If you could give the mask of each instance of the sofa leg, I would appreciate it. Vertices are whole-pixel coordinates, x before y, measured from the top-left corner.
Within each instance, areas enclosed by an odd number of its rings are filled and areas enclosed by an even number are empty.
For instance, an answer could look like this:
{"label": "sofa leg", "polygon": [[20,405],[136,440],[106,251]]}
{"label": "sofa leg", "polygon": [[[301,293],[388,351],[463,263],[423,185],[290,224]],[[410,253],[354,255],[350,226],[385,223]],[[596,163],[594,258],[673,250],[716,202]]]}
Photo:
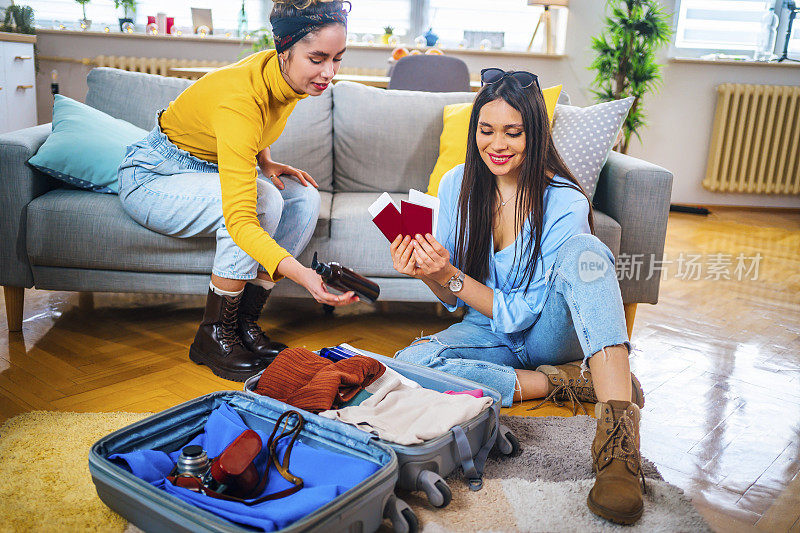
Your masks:
{"label": "sofa leg", "polygon": [[94,309],[94,297],[93,292],[79,292],[79,309],[84,312],[92,312]]}
{"label": "sofa leg", "polygon": [[637,303],[631,303],[629,304],[624,304],[624,309],[627,331],[629,339],[631,339],[635,315],[637,307]]}
{"label": "sofa leg", "polygon": [[4,291],[7,319],[9,332],[17,332],[22,330],[22,322],[24,303],[24,287],[4,286]]}

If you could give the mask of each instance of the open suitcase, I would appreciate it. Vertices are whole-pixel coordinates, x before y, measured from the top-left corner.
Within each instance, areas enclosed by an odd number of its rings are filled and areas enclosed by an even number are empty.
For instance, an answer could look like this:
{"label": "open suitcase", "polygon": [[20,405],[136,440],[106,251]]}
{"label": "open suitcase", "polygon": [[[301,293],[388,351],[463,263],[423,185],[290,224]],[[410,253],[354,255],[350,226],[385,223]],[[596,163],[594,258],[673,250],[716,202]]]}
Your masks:
{"label": "open suitcase", "polygon": [[[481,490],[484,465],[489,452],[495,444],[504,455],[514,455],[519,449],[518,441],[507,427],[500,425],[498,417],[501,405],[501,397],[496,391],[475,382],[436,370],[347,346],[347,350],[374,358],[406,377],[417,382],[423,387],[441,392],[482,389],[485,396],[491,397],[495,402],[482,413],[465,423],[454,427],[449,433],[417,445],[402,445],[383,440],[377,440],[395,451],[399,462],[398,486],[406,490],[423,490],[430,503],[437,507],[445,507],[450,503],[452,496],[450,488],[444,479],[458,468],[462,467],[472,490]],[[260,373],[246,380],[244,389],[257,398],[272,399],[254,394],[260,375]],[[341,422],[333,421],[343,426],[348,426]]]}
{"label": "open suitcase", "polygon": [[[201,432],[213,410],[226,403],[250,428],[270,432],[281,414],[294,408],[281,402],[236,391],[224,391],[205,395],[149,417],[100,439],[90,450],[89,467],[98,495],[105,504],[145,531],[183,531],[190,532],[253,531],[249,528],[222,518],[155,487],[109,459],[111,455],[142,450],[159,450],[169,453],[180,449]],[[395,532],[412,532],[418,530],[418,522],[412,510],[393,494],[398,475],[398,462],[393,450],[364,432],[310,413],[303,413],[305,423],[297,439],[304,445],[366,460],[377,465],[377,471],[324,506],[280,530],[285,532],[318,531],[376,531],[385,517],[391,519]]]}

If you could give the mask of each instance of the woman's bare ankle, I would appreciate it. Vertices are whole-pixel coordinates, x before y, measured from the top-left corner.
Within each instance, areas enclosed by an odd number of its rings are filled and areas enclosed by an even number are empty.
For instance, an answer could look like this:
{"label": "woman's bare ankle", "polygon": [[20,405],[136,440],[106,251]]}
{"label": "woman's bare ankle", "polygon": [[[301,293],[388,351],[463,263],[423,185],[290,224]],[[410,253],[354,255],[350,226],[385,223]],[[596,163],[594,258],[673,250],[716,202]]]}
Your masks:
{"label": "woman's bare ankle", "polygon": [[517,384],[519,385],[518,390],[515,390],[514,401],[522,401],[546,397],[549,390],[549,382],[546,375],[539,371],[527,369],[516,369]]}

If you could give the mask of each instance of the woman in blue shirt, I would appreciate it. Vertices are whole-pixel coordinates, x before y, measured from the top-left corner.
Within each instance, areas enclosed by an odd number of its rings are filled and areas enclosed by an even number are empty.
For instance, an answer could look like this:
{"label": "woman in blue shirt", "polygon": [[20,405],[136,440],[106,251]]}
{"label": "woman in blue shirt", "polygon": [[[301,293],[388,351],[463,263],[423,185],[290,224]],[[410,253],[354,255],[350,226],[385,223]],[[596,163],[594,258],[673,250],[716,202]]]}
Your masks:
{"label": "woman in blue shirt", "polygon": [[597,402],[598,428],[592,452],[598,477],[587,501],[591,511],[607,519],[630,525],[642,514],[638,426],[643,394],[636,378],[631,375],[628,358],[630,349],[620,291],[610,250],[594,234],[591,202],[560,157],[552,140],[544,101],[535,74],[486,69],[482,73],[483,87],[476,97],[470,118],[466,162],[444,175],[439,188],[440,207],[436,235],[399,236],[390,247],[396,271],[422,280],[450,311],[467,306],[464,320],[437,334],[420,338],[395,357],[471,379],[501,392],[504,407],[516,401],[540,398],[572,401],[575,410],[579,400]]}

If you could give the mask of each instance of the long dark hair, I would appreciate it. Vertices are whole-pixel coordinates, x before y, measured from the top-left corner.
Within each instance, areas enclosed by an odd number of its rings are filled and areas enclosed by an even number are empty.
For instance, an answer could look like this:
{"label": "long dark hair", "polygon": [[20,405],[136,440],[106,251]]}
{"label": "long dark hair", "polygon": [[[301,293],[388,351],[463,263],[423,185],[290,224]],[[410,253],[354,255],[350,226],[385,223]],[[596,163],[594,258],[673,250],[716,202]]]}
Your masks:
{"label": "long dark hair", "polygon": [[[526,292],[533,278],[541,251],[544,194],[547,186],[568,187],[581,192],[589,202],[588,224],[594,234],[593,211],[589,199],[558,153],[553,143],[543,95],[536,82],[526,89],[510,75],[498,82],[485,85],[476,96],[470,117],[465,167],[458,203],[459,219],[456,240],[456,264],[470,277],[482,282],[489,276],[492,234],[494,218],[497,213],[499,193],[495,177],[482,159],[476,144],[479,115],[483,106],[495,100],[502,99],[521,114],[525,136],[525,151],[519,174],[516,196],[515,223],[515,235],[524,229],[525,222],[530,221],[532,235],[536,238],[531,250],[531,239],[527,239],[527,245],[519,250],[515,239],[514,265],[516,265],[512,288],[519,288],[524,282]],[[567,184],[556,182],[547,176],[548,172],[567,179]],[[526,258],[521,273],[518,254],[521,259]]]}

